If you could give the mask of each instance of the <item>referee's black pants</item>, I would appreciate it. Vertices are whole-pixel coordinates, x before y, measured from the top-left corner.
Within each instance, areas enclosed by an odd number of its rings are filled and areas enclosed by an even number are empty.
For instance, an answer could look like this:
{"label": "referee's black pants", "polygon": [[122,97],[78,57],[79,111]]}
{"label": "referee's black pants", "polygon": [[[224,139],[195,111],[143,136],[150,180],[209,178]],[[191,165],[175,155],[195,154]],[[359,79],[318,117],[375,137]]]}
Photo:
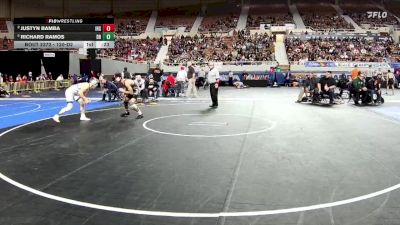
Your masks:
{"label": "referee's black pants", "polygon": [[215,88],[215,84],[217,83],[211,83],[210,86],[210,91],[212,102],[212,106],[218,106],[218,88]]}

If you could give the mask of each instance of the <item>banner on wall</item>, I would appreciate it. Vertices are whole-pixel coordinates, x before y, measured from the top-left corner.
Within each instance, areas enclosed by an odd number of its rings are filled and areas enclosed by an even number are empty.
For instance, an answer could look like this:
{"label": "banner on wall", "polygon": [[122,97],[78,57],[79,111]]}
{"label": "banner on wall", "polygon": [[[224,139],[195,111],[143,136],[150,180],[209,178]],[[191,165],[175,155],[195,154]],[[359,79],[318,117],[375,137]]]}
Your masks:
{"label": "banner on wall", "polygon": [[337,66],[335,62],[322,62],[312,61],[308,61],[303,64],[307,67],[337,67]]}
{"label": "banner on wall", "polygon": [[372,68],[379,69],[389,69],[391,68],[389,64],[387,63],[383,63],[363,62],[334,62],[330,61],[324,62],[312,61],[308,61],[303,64],[307,67],[353,67],[356,65],[360,68],[368,68],[371,66]]}
{"label": "banner on wall", "polygon": [[398,76],[400,76],[400,63],[395,63],[391,64],[391,67],[394,68],[394,73]]}
{"label": "banner on wall", "polygon": [[354,67],[356,65],[360,68],[369,68],[369,66],[376,69],[380,68],[381,69],[390,69],[390,65],[387,63],[383,63],[365,62],[339,62],[337,63],[338,67]]}

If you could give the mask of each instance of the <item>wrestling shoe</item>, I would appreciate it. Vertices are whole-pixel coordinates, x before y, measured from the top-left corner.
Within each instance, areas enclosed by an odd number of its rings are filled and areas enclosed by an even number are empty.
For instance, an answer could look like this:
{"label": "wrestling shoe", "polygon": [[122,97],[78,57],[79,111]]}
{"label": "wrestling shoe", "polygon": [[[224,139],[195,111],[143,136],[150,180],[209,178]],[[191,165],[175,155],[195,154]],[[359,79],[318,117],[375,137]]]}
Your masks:
{"label": "wrestling shoe", "polygon": [[85,117],[87,116],[81,116],[80,119],[82,121],[89,121],[92,119]]}
{"label": "wrestling shoe", "polygon": [[52,118],[55,122],[60,123],[59,116],[58,114],[54,115]]}
{"label": "wrestling shoe", "polygon": [[121,117],[126,117],[130,115],[130,113],[129,112],[125,112],[121,114]]}
{"label": "wrestling shoe", "polygon": [[144,117],[143,114],[141,114],[137,116],[136,119],[142,119]]}

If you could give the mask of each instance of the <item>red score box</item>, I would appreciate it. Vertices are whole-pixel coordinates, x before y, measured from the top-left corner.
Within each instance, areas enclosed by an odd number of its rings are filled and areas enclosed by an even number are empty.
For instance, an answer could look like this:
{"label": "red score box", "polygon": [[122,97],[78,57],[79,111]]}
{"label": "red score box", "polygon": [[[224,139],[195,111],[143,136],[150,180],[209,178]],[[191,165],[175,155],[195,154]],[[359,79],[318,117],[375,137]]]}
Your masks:
{"label": "red score box", "polygon": [[114,32],[115,30],[115,25],[113,24],[103,24],[103,32]]}

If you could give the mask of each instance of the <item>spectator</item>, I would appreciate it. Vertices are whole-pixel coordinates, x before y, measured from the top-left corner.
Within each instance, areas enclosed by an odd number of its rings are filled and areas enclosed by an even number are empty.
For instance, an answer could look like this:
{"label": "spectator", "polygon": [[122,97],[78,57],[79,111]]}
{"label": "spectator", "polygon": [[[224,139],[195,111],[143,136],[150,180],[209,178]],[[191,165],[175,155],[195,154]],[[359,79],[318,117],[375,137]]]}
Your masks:
{"label": "spectator", "polygon": [[192,98],[193,97],[197,97],[197,89],[195,83],[196,85],[196,77],[195,70],[191,62],[188,62],[188,69],[187,73],[188,85],[187,96],[189,97],[193,94]]}
{"label": "spectator", "polygon": [[27,83],[28,81],[28,77],[25,75],[23,75],[21,81],[21,83]]}
{"label": "spectator", "polygon": [[142,98],[144,102],[147,102],[147,92],[145,84],[145,80],[140,76],[142,75],[136,75],[136,77],[134,81],[134,83],[137,89],[136,92],[137,96],[138,95]]}
{"label": "spectator", "polygon": [[199,29],[200,32],[210,31],[211,32],[228,32],[236,28],[239,17],[239,15],[237,14],[229,14],[231,15],[223,16],[215,16],[205,17]]}
{"label": "spectator", "polygon": [[290,23],[294,23],[292,15],[289,13],[283,14],[285,13],[281,14],[277,14],[272,16],[260,15],[249,15],[247,21],[247,27],[260,29],[259,28],[261,24],[269,24],[277,26],[283,26],[286,24]]}
{"label": "spectator", "polygon": [[18,74],[16,78],[15,82],[21,82],[22,80],[21,74]]}
{"label": "spectator", "polygon": [[351,76],[352,80],[356,79],[359,75],[360,74],[360,70],[359,70],[357,65],[356,64],[351,72]]}
{"label": "spectator", "polygon": [[[159,67],[159,65],[157,65],[157,66],[153,71],[153,78],[156,83],[157,83],[158,87],[161,87],[162,77],[163,72]],[[158,92],[156,97],[159,97],[161,94],[161,88],[157,88]]]}
{"label": "spectator", "polygon": [[330,98],[329,104],[334,104],[334,88],[336,87],[336,83],[334,79],[332,77],[332,72],[328,71],[323,78],[320,79],[318,84],[318,89],[319,93],[325,94],[329,95],[329,100]]}
{"label": "spectator", "polygon": [[152,97],[155,101],[157,99],[157,95],[159,87],[157,83],[153,78],[152,76],[147,83],[146,81],[146,90],[148,91],[147,95],[148,97]]}
{"label": "spectator", "polygon": [[227,37],[222,37],[215,35],[208,37],[203,35],[191,37],[174,37],[171,41],[169,48],[167,62],[172,63],[184,63],[188,61],[195,61],[201,63],[205,63],[209,61],[239,61],[243,62],[266,61],[271,61],[271,57],[273,45],[272,37],[267,34],[257,34],[251,35],[248,33],[238,33],[233,36]]}
{"label": "spectator", "polygon": [[187,80],[187,73],[184,67],[182,66],[178,72],[176,78],[177,86],[177,90],[175,94],[177,98],[178,96],[179,98],[179,94],[184,94],[184,89],[185,83]]}
{"label": "spectator", "polygon": [[289,61],[351,61],[374,62],[384,62],[389,58],[395,58],[400,50],[400,48],[396,45],[391,37],[377,39],[377,40],[365,38],[364,37],[326,38],[315,37],[304,40],[297,37],[291,37],[286,40],[287,52]]}
{"label": "spectator", "polygon": [[28,81],[33,81],[33,76],[31,71],[29,71],[28,74]]}
{"label": "spectator", "polygon": [[63,75],[61,74],[57,77],[56,81],[63,81],[64,79]]}
{"label": "spectator", "polygon": [[131,79],[132,77],[130,73],[127,69],[127,67],[124,67],[123,74],[122,72],[124,79]]}
{"label": "spectator", "polygon": [[334,30],[339,29],[354,30],[354,27],[339,15],[335,13],[329,13],[321,15],[317,13],[309,13],[307,14],[302,14],[302,17],[304,22],[306,26],[310,26],[314,29],[321,30]]}
{"label": "spectator", "polygon": [[148,38],[144,39],[138,39],[126,38],[128,39],[120,38],[115,39],[115,47],[111,49],[100,49],[100,56],[104,56],[111,57],[115,59],[124,61],[129,60],[141,62],[142,61],[154,61],[160,49],[161,45],[158,39],[152,39]]}

